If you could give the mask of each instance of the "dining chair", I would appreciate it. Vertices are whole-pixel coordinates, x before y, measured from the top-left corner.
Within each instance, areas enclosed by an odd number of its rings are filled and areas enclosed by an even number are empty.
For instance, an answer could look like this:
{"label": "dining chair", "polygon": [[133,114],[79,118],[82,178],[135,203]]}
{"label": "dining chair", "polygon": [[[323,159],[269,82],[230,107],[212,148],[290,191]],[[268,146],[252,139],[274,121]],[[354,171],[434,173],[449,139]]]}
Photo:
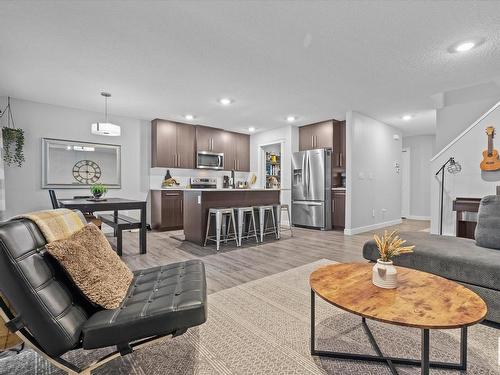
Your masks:
{"label": "dining chair", "polygon": [[54,190],[50,189],[49,191],[49,195],[51,200],[51,202],[53,209],[55,209],[59,208],[59,204]]}

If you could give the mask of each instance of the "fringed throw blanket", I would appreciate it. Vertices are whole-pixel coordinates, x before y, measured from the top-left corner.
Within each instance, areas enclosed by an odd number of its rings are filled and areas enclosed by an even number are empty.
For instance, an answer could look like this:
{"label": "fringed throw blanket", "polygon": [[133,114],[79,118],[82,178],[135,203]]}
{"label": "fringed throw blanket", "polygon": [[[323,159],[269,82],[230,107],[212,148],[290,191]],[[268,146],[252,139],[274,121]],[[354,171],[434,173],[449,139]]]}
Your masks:
{"label": "fringed throw blanket", "polygon": [[40,230],[48,243],[67,238],[84,227],[84,224],[77,213],[71,210],[63,208],[51,210],[38,211],[17,216],[16,218],[25,218],[34,222]]}

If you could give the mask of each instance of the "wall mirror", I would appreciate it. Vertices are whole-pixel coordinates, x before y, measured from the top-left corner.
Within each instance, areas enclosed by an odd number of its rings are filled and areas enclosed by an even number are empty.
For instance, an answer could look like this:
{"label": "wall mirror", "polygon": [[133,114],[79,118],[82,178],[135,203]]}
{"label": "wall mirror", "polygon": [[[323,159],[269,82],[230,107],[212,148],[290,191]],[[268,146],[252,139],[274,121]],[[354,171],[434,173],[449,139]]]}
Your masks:
{"label": "wall mirror", "polygon": [[88,187],[96,183],[101,183],[110,188],[121,188],[121,146],[117,145],[94,143],[56,139],[42,138],[42,188],[83,188]]}

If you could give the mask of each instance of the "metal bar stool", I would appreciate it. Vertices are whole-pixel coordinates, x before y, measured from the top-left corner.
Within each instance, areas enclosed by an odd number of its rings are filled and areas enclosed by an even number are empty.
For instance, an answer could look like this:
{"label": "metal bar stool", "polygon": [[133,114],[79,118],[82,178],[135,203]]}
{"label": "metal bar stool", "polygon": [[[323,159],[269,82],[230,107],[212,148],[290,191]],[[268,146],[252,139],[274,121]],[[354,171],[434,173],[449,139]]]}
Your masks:
{"label": "metal bar stool", "polygon": [[[274,212],[274,208],[271,204],[266,206],[255,206],[254,209],[258,211],[259,222],[260,232],[259,230],[261,242],[263,242],[264,235],[271,234],[275,233],[276,239],[279,239],[279,236]],[[267,226],[267,221],[269,214],[271,215],[272,225],[269,229]]]}
{"label": "metal bar stool", "polygon": [[[217,251],[219,251],[221,239],[221,233],[226,244],[228,240],[235,240],[237,247],[238,245],[238,240],[236,232],[236,227],[234,211],[232,208],[210,208],[208,215],[206,233],[204,244],[205,247],[208,241],[215,241]],[[215,236],[209,236],[210,230],[210,224],[212,216],[215,216]],[[231,224],[232,222],[233,231],[232,236],[230,232]],[[226,223],[229,218],[229,225],[226,231]]]}
{"label": "metal bar stool", "polygon": [[248,239],[250,235],[254,236],[257,243],[258,243],[258,239],[257,232],[255,216],[253,207],[238,207],[234,209],[236,213],[237,223],[237,234],[238,238],[239,246],[241,246],[242,242],[243,233],[246,227],[246,222],[249,214],[251,219],[248,223],[248,228],[246,231],[246,239]]}
{"label": "metal bar stool", "polygon": [[[275,205],[276,211],[278,216],[277,221],[279,236],[281,239],[281,232],[286,231],[290,231],[290,235],[293,237],[292,225],[291,218],[290,209],[288,204],[283,204],[279,205]],[[282,219],[282,213],[284,212],[286,211],[288,222],[287,221],[287,226],[285,227],[281,224],[282,222],[281,217]]]}

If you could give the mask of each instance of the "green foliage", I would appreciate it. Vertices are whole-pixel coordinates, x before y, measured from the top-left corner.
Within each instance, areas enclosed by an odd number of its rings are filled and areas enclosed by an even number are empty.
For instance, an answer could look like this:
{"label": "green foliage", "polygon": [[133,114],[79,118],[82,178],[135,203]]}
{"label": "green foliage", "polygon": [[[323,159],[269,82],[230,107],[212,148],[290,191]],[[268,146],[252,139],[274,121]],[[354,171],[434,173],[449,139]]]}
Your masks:
{"label": "green foliage", "polygon": [[96,196],[97,195],[102,195],[106,193],[108,189],[107,188],[106,186],[102,184],[96,183],[90,187],[90,192],[91,190],[92,195]]}
{"label": "green foliage", "polygon": [[23,129],[17,128],[7,127],[3,127],[2,130],[3,144],[4,152],[3,159],[7,166],[16,165],[20,168],[25,160],[23,151],[24,143],[25,142],[24,133]]}

